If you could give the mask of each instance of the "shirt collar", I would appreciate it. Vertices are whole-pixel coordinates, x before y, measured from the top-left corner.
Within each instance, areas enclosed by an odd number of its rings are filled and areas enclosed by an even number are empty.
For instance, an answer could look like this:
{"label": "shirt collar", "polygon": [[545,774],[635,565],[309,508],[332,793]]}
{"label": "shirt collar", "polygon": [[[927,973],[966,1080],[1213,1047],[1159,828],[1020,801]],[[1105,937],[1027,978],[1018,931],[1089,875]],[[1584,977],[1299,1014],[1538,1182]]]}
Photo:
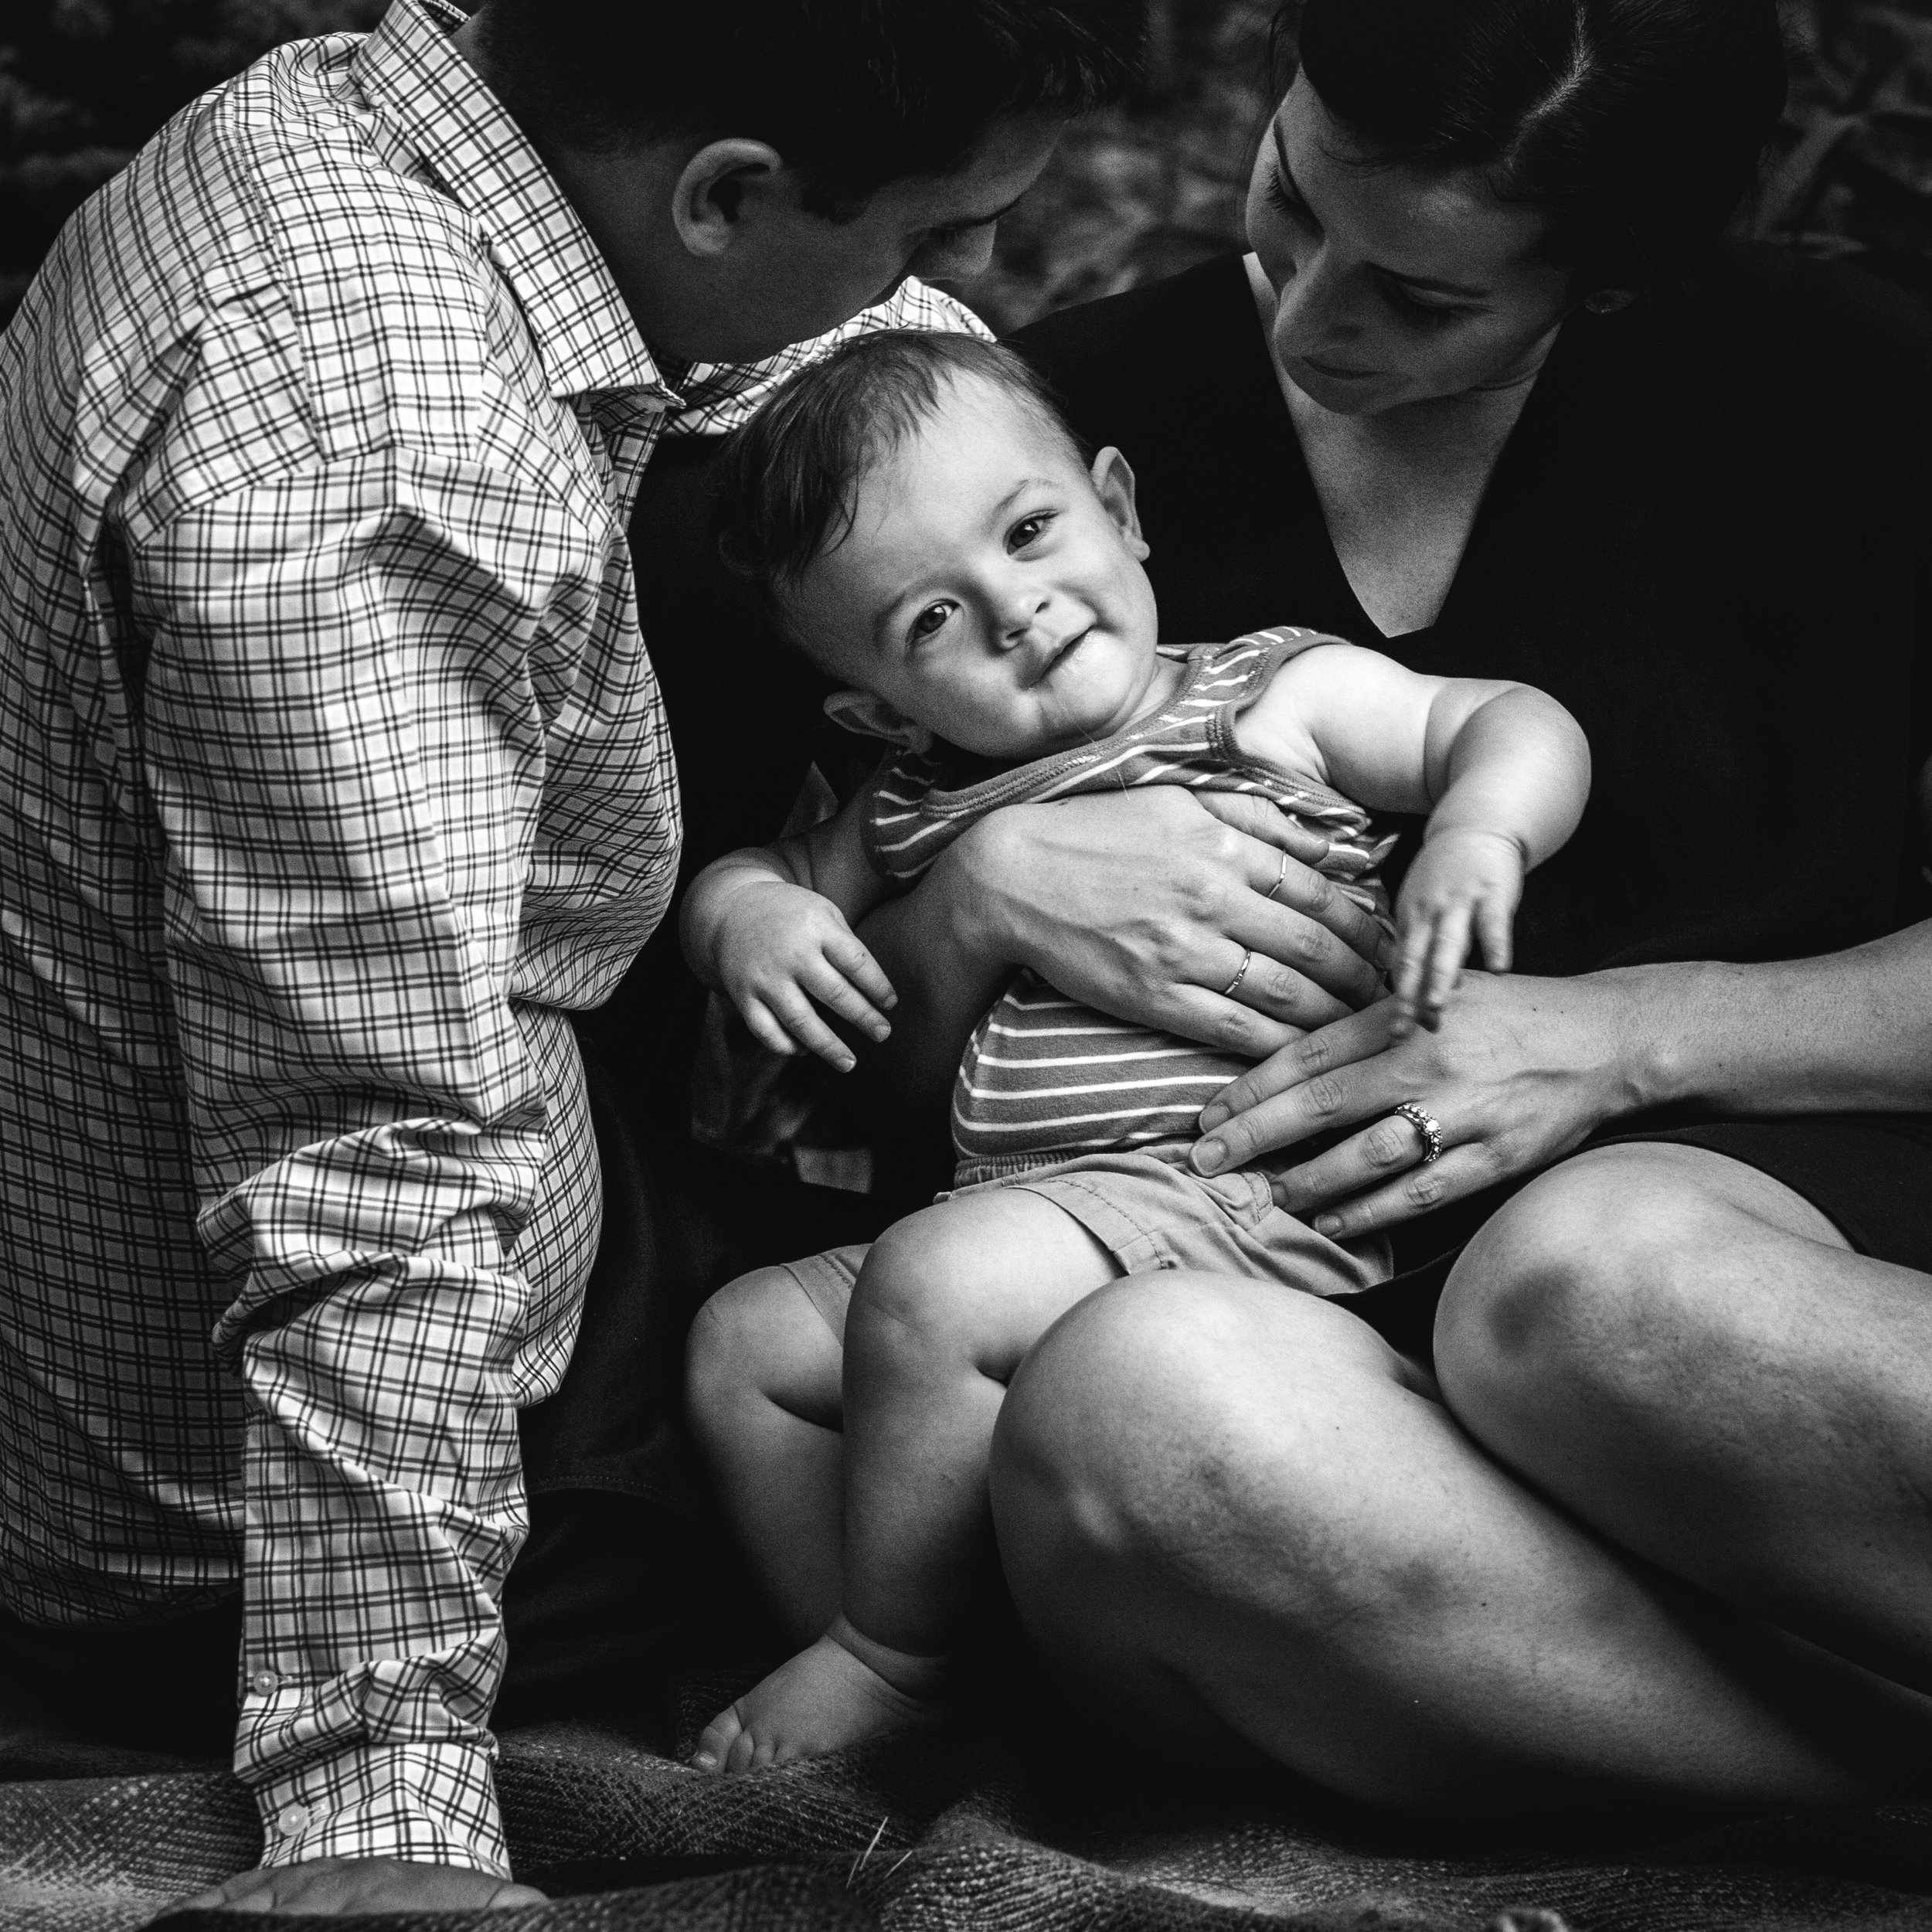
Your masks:
{"label": "shirt collar", "polygon": [[356,83],[488,236],[496,261],[523,308],[553,396],[643,389],[675,404],[603,259],[563,192],[501,104],[449,39],[466,16],[447,0],[396,0],[354,56]]}

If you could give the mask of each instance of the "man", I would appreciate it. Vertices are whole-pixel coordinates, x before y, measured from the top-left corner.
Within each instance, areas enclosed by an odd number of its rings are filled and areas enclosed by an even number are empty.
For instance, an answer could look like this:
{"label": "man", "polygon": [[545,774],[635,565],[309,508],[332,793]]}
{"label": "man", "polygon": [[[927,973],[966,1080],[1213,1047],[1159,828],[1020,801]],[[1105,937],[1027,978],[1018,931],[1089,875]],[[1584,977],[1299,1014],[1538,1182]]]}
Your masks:
{"label": "man", "polygon": [[242,1597],[238,1769],[261,1808],[264,1868],[199,1901],[321,1911],[512,1904],[487,1728],[505,1662],[499,1597],[525,1528],[515,1417],[562,1379],[599,1232],[598,1158],[568,1012],[602,1001],[663,912],[678,864],[679,811],[664,714],[638,625],[625,519],[658,438],[727,427],[789,368],[855,328],[971,325],[913,277],[973,274],[1066,121],[1124,83],[1135,11],[1114,1],[730,0],[679,10],[601,0],[492,0],[467,22],[440,0],[400,0],[375,33],[288,46],[187,110],[70,224],[0,347],[0,1136],[9,1158],[0,1294],[0,1685],[30,1668],[43,1632],[77,1630],[66,1661],[138,1655],[162,1679]]}

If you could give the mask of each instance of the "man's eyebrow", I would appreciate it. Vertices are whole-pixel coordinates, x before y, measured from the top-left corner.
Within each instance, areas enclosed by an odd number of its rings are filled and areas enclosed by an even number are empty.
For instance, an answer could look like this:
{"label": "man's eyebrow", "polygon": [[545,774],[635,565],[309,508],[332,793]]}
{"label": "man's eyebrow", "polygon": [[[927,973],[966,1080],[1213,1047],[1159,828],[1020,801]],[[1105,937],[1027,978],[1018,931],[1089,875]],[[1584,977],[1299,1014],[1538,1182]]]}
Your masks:
{"label": "man's eyebrow", "polygon": [[[1376,264],[1371,264],[1377,273],[1406,287],[1477,301],[1487,301],[1490,291],[1483,287],[1407,274]],[[1277,167],[1281,185],[1293,199],[1305,208],[1308,204],[1288,163],[1279,119],[1270,126]]]}

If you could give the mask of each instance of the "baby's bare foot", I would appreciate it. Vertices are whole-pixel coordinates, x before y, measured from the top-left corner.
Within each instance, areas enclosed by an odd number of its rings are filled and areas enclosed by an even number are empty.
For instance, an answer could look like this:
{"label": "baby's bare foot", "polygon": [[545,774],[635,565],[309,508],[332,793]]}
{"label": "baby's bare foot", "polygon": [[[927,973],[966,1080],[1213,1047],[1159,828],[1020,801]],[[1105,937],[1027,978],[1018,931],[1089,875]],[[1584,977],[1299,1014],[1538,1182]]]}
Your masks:
{"label": "baby's bare foot", "polygon": [[[842,1617],[826,1634],[776,1670],[709,1723],[690,1759],[695,1767],[709,1772],[741,1772],[825,1753],[892,1732],[936,1721],[940,1713],[935,1706],[900,1689],[858,1655],[835,1634],[849,1628]],[[913,1668],[894,1672],[937,1686],[940,1659],[903,1657],[866,1642],[867,1650]]]}

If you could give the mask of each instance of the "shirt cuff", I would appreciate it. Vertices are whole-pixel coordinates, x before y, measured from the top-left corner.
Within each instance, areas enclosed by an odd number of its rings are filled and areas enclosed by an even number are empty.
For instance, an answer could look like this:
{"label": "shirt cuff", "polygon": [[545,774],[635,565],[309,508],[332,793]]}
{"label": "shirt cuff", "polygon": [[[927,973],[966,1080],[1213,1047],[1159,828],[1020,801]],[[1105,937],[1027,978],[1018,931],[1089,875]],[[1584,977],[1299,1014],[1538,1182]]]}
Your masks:
{"label": "shirt cuff", "polygon": [[508,1878],[511,1873],[492,1777],[492,1752],[481,1746],[457,1743],[371,1747],[326,1758],[254,1789],[265,1837],[261,1864],[268,1868],[328,1857],[384,1857],[471,1869]]}

